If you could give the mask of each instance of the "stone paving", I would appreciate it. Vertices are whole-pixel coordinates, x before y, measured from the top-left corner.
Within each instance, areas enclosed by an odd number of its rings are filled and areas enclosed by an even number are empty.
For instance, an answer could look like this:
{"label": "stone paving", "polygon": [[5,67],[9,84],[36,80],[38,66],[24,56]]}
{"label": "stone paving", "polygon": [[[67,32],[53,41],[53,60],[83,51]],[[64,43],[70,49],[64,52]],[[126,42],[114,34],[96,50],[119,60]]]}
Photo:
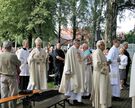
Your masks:
{"label": "stone paving", "polygon": [[[129,90],[125,89],[127,90],[122,90],[121,93],[121,100],[119,101],[112,101],[112,108],[131,108],[131,98],[129,98]],[[90,100],[86,99],[85,99],[82,101],[86,104],[82,106],[70,106],[67,104],[66,108],[93,108],[91,103]]]}

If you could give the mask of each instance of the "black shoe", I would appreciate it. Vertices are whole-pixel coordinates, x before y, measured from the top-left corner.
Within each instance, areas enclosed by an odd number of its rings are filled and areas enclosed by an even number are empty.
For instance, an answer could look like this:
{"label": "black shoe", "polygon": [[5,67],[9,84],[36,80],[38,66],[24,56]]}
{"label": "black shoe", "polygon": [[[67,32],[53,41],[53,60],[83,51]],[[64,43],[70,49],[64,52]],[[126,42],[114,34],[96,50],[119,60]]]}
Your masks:
{"label": "black shoe", "polygon": [[84,103],[82,102],[78,102],[77,100],[73,100],[73,104],[76,105],[84,105]]}
{"label": "black shoe", "polygon": [[118,97],[113,96],[112,99],[114,101],[120,101],[121,99],[122,98]]}
{"label": "black shoe", "polygon": [[90,95],[88,96],[82,96],[82,99],[90,99]]}

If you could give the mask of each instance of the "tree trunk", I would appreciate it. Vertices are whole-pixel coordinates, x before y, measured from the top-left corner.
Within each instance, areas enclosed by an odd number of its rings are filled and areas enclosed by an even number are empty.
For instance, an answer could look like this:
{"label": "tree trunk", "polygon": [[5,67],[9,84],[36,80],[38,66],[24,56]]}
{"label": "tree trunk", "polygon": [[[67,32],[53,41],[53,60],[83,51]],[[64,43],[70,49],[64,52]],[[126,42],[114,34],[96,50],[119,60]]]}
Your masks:
{"label": "tree trunk", "polygon": [[76,28],[77,30],[76,23],[76,10],[77,12],[76,7],[76,0],[73,1],[73,6],[72,10],[73,14],[72,20],[73,28],[73,40],[76,39]]}
{"label": "tree trunk", "polygon": [[30,47],[33,48],[33,42],[32,37],[32,33],[30,33],[28,37]]}
{"label": "tree trunk", "polygon": [[17,38],[15,41],[15,51],[17,51]]}
{"label": "tree trunk", "polygon": [[59,26],[58,37],[58,41],[60,44],[61,34],[61,17],[62,17],[61,13],[62,15],[61,10],[61,4],[62,6],[61,0],[59,0],[59,11],[58,9],[59,13],[58,11],[59,15],[59,19],[58,17],[59,21]]}
{"label": "tree trunk", "polygon": [[95,39],[96,35],[97,21],[97,15],[98,17],[97,12],[97,5],[96,1],[94,1],[93,14],[93,26],[92,33],[93,31],[92,35],[93,33],[93,39],[92,37],[93,43],[92,44],[94,49],[96,47],[95,43],[96,45]]}
{"label": "tree trunk", "polygon": [[73,41],[76,37],[76,15],[73,15]]}
{"label": "tree trunk", "polygon": [[93,10],[92,8],[93,12],[93,40],[92,38],[93,42],[93,48],[96,48],[96,42],[101,39],[101,34],[100,31],[101,33],[100,28],[101,18],[102,14],[103,4],[104,0],[100,0],[100,3],[99,0],[95,0],[94,3]]}
{"label": "tree trunk", "polygon": [[60,43],[61,35],[61,21],[59,19],[59,26],[58,39],[58,43]]}
{"label": "tree trunk", "polygon": [[111,42],[115,37],[116,39],[116,35],[117,21],[117,15],[118,11],[117,6],[117,1],[116,0],[110,1],[112,0],[107,0],[107,4],[106,17],[106,22],[105,35],[104,39],[105,39],[106,46],[112,47],[110,46],[112,45]]}
{"label": "tree trunk", "polygon": [[115,39],[116,38],[116,34],[117,24],[117,20],[118,8],[117,1],[114,1],[116,2],[112,4],[112,33],[111,40]]}

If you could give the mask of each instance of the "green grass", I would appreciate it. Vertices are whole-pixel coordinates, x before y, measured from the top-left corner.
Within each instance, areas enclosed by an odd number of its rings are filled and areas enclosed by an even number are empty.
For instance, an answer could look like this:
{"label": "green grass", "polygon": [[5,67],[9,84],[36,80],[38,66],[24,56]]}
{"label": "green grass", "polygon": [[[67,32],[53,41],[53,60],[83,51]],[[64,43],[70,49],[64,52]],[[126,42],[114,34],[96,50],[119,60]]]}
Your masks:
{"label": "green grass", "polygon": [[48,88],[51,89],[51,88],[55,88],[54,82],[48,82]]}

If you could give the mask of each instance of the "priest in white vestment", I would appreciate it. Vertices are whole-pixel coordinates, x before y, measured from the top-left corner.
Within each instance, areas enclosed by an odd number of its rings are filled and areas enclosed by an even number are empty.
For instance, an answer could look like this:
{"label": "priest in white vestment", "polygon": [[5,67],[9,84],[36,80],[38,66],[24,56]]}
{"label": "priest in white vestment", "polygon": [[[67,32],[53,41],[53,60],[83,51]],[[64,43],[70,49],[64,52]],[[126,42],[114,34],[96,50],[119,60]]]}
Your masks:
{"label": "priest in white vestment", "polygon": [[135,53],[134,53],[132,61],[131,71],[130,80],[130,86],[129,97],[133,98],[132,99],[132,108],[135,108]]}
{"label": "priest in white vestment", "polygon": [[65,93],[65,95],[70,97],[69,99],[74,101],[72,102],[78,101],[76,102],[82,103],[82,95],[84,91],[84,84],[83,80],[84,76],[83,77],[84,70],[83,63],[84,63],[82,59],[81,54],[78,48],[79,48],[80,44],[80,41],[76,39],[75,39],[73,43],[73,46],[69,48],[66,54],[65,60],[65,64],[62,78],[59,90],[59,92],[64,93]]}
{"label": "priest in white vestment", "polygon": [[92,66],[91,68],[92,61],[92,55],[91,57],[92,54],[88,48],[88,44],[86,43],[85,43],[82,45],[83,49],[84,63],[85,67],[84,76],[84,91],[85,89],[83,96],[87,96],[86,97],[88,96],[88,98],[91,94],[92,86]]}
{"label": "priest in white vestment", "polygon": [[97,48],[92,55],[93,63],[93,84],[91,98],[93,107],[96,108],[106,108],[111,107],[112,103],[111,105],[111,88],[109,74],[109,69],[107,60],[103,52],[103,51],[105,48],[105,46],[104,41],[100,40],[96,43]]}
{"label": "priest in white vestment", "polygon": [[27,60],[29,55],[29,49],[28,51],[29,45],[28,39],[27,41],[25,38],[25,41],[24,39],[22,43],[23,47],[22,48],[16,51],[16,54],[18,58],[21,62],[20,70],[21,70],[20,74],[18,75],[20,76],[19,81],[20,79],[19,84],[19,89],[22,90],[26,90],[28,85],[29,79],[29,69]]}
{"label": "priest in white vestment", "polygon": [[30,78],[29,83],[27,89],[31,90],[36,89],[42,90],[47,89],[47,83],[46,64],[47,54],[45,50],[41,48],[42,42],[42,41],[39,37],[35,40],[36,48],[33,49],[30,54],[28,58],[28,63],[30,70],[29,68]]}
{"label": "priest in white vestment", "polygon": [[109,51],[107,58],[107,60],[111,62],[110,67],[110,78],[112,89],[112,95],[114,99],[118,99],[119,101],[120,93],[120,79],[119,68],[119,64],[120,60],[119,59],[119,51],[118,47],[120,46],[120,41],[116,39],[113,40],[113,45]]}

